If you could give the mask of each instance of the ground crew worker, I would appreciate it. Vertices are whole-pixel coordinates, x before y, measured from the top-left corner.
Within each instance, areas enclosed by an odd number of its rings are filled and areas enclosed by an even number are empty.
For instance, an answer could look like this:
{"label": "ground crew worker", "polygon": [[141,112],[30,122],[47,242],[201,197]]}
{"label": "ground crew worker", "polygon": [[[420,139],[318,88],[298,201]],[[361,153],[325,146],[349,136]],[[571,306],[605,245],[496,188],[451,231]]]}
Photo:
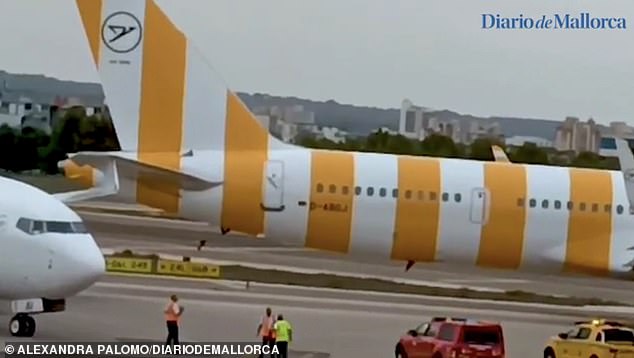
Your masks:
{"label": "ground crew worker", "polygon": [[164,311],[168,333],[166,341],[166,345],[172,345],[170,344],[179,345],[179,328],[178,324],[180,318],[185,308],[178,305],[178,298],[175,294],[170,297],[170,301],[167,305]]}
{"label": "ground crew worker", "polygon": [[[275,333],[273,328],[275,320],[272,314],[271,308],[267,307],[264,316],[262,317],[257,330],[257,334],[261,337],[263,346],[269,347],[270,357],[274,357],[272,352],[275,345]],[[259,356],[260,358],[264,358],[264,350]]]}
{"label": "ground crew worker", "polygon": [[274,328],[276,336],[276,345],[278,349],[278,358],[288,358],[288,347],[292,340],[292,328],[289,322],[285,320],[282,314],[278,314],[277,320],[274,324]]}

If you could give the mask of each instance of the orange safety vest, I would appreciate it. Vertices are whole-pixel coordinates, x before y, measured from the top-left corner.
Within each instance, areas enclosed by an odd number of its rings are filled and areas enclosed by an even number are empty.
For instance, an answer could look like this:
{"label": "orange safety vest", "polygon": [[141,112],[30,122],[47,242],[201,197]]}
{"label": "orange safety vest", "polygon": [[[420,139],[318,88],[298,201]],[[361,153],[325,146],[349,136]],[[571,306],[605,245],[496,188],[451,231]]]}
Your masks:
{"label": "orange safety vest", "polygon": [[166,308],[167,313],[165,313],[165,320],[168,321],[179,321],[180,316],[175,313],[174,306],[177,305],[173,302],[170,302],[167,306],[167,310]]}
{"label": "orange safety vest", "polygon": [[263,337],[275,337],[275,334],[273,329],[273,317],[271,316],[272,317],[263,316],[261,323],[260,335]]}

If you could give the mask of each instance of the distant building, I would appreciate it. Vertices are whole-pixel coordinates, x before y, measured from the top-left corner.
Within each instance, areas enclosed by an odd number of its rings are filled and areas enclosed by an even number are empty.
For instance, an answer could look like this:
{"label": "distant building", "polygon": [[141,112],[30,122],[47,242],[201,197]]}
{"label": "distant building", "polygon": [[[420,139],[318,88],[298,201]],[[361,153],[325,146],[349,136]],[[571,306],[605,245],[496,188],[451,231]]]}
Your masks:
{"label": "distant building", "polygon": [[573,151],[577,153],[584,151],[598,153],[600,148],[601,134],[599,128],[593,119],[591,117],[586,123],[582,122],[576,117],[566,117],[563,123],[557,128],[555,138],[555,148],[559,151]]}
{"label": "distant building", "polygon": [[315,112],[307,111],[301,105],[285,106],[276,106],[271,106],[255,107],[252,111],[260,121],[269,131],[272,134],[284,142],[295,143],[299,136],[313,136],[320,131],[315,123]]}
{"label": "distant building", "polygon": [[474,120],[470,121],[469,130],[467,134],[466,143],[472,143],[478,139],[490,139],[499,141],[504,143],[504,136],[500,126],[499,122],[489,122]]}
{"label": "distant building", "polygon": [[78,106],[84,107],[87,115],[104,112],[104,103],[98,98],[87,97],[83,98],[75,97],[61,97],[51,93],[41,93],[34,90],[29,90],[23,89],[19,90],[9,88],[6,79],[0,87],[0,125],[6,124],[14,128],[21,128],[30,127],[39,129],[49,134],[55,126],[57,119],[63,116],[66,109]]}
{"label": "distant building", "polygon": [[326,139],[336,143],[345,143],[347,138],[348,133],[336,127],[323,127],[315,131],[315,135],[316,139]]}
{"label": "distant building", "polygon": [[438,119],[431,109],[414,105],[410,100],[404,99],[401,105],[399,124],[399,133],[410,139],[422,140],[432,134],[441,134],[451,138],[455,142],[469,144],[480,138],[488,138],[492,139],[503,140],[503,133],[500,125],[497,121],[481,120],[474,119],[470,120],[446,119]]}
{"label": "distant building", "polygon": [[553,147],[553,142],[547,139],[539,137],[527,136],[514,136],[505,139],[505,144],[508,146],[522,146],[526,143],[532,143],[539,147],[548,148]]}
{"label": "distant building", "polygon": [[421,140],[425,138],[424,117],[424,113],[428,110],[423,107],[415,106],[410,100],[406,99],[401,102],[402,103],[400,112],[399,127],[398,133],[408,138],[413,139]]}

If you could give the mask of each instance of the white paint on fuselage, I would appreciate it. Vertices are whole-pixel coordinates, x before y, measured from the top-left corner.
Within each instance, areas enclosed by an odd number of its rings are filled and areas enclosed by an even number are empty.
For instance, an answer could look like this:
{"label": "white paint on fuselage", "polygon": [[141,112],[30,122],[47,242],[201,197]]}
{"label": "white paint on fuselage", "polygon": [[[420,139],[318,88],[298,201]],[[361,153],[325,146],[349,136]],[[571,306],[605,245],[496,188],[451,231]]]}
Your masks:
{"label": "white paint on fuselage", "polygon": [[92,285],[105,271],[105,264],[103,256],[91,235],[87,233],[52,233],[30,234],[18,229],[17,223],[20,218],[39,221],[76,222],[82,221],[78,215],[55,197],[41,190],[18,181],[0,177],[0,222],[0,299],[51,298],[65,298],[76,294]]}

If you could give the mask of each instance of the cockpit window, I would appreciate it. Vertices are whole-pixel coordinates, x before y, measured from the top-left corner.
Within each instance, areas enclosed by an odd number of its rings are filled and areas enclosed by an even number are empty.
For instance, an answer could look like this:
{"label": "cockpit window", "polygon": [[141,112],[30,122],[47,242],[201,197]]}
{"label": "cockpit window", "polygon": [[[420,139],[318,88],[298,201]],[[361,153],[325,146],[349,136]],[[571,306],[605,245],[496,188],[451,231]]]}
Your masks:
{"label": "cockpit window", "polygon": [[33,221],[32,226],[32,233],[34,234],[43,233],[44,231],[44,222],[40,221]]}
{"label": "cockpit window", "polygon": [[31,220],[24,218],[20,218],[17,223],[16,226],[17,228],[26,233],[29,234],[31,233],[31,228],[32,220]]}
{"label": "cockpit window", "polygon": [[73,222],[72,225],[73,225],[74,233],[88,233],[88,231],[86,227],[83,222]]}
{"label": "cockpit window", "polygon": [[34,235],[46,233],[65,233],[70,234],[75,233],[75,234],[79,233],[83,234],[88,232],[85,226],[82,222],[45,221],[28,219],[26,218],[20,218],[16,225],[17,228],[28,234]]}
{"label": "cockpit window", "polygon": [[73,227],[71,223],[70,222],[48,221],[46,223],[46,231],[52,233],[72,233],[73,231]]}

